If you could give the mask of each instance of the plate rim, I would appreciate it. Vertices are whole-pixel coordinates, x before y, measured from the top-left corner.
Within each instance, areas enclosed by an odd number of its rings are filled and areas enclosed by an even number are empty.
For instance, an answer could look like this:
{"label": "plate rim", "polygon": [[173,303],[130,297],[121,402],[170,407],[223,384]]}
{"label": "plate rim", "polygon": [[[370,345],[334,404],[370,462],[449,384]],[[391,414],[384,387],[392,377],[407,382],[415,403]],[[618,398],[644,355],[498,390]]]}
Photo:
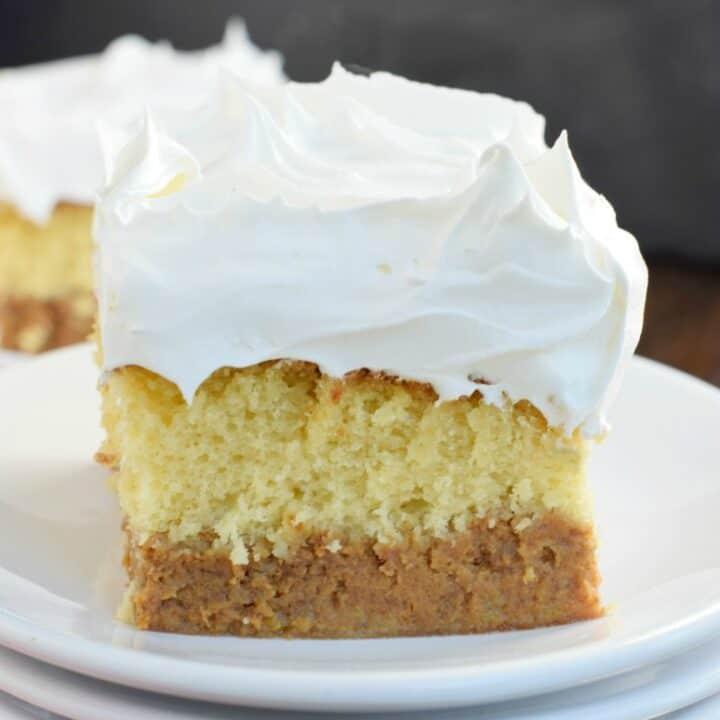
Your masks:
{"label": "plate rim", "polygon": [[[466,707],[531,697],[578,687],[660,663],[699,647],[720,634],[720,602],[677,623],[670,629],[648,632],[620,645],[604,640],[593,643],[593,657],[582,657],[588,652],[575,646],[530,658],[499,661],[489,666],[480,662],[458,667],[333,671],[261,667],[211,665],[120,646],[113,646],[45,628],[21,618],[13,618],[0,608],[0,645],[31,658],[83,675],[132,688],[188,699],[280,710],[329,711],[404,711]],[[408,697],[407,686],[424,686],[432,692]],[[509,693],[503,682],[509,673],[513,675],[514,690]],[[211,673],[197,673],[198,666],[211,668]],[[368,697],[368,687],[373,689],[372,697]]]}
{"label": "plate rim", "polygon": [[[420,667],[352,671],[262,667],[215,665],[105,643],[59,631],[18,616],[0,607],[0,645],[35,659],[88,676],[142,690],[200,700],[278,709],[341,711],[408,710],[470,706],[560,691],[632,671],[650,663],[654,664],[694,648],[720,634],[720,600],[663,628],[654,629],[619,642],[608,636],[587,646],[563,648],[529,658],[504,659],[492,663],[472,662],[462,666]],[[688,386],[695,392],[712,393],[720,403],[720,390],[686,373],[645,358],[635,357],[633,363]],[[91,345],[87,345],[59,350],[0,371],[0,389],[11,375],[31,373],[36,365],[52,363],[57,356],[87,353]],[[424,690],[408,697],[407,685]],[[510,673],[513,678],[512,688],[502,681]],[[198,667],[212,668],[210,672],[198,673]],[[374,688],[370,697],[368,687]]]}
{"label": "plate rim", "polygon": [[[70,717],[74,715],[73,708],[86,707],[89,699],[97,707],[107,711],[107,702],[114,703],[118,693],[136,693],[135,689],[117,685],[59,668],[4,648],[0,648],[0,668],[16,664],[29,666],[25,674],[32,677],[23,680],[21,668],[19,681],[16,668],[15,682],[8,683],[5,674],[3,691],[22,701],[51,712]],[[661,688],[663,680],[653,677],[620,693],[623,704],[633,703],[630,709],[663,714],[675,712],[715,698],[720,705],[720,667],[713,673],[698,675],[697,668],[693,668],[695,682],[688,682],[690,677],[681,678],[682,682],[675,682],[674,692],[668,695],[667,678]],[[608,710],[618,711],[619,707],[606,707],[608,703],[617,704],[618,694],[611,692],[581,701],[581,705],[564,706],[563,718],[569,717],[569,712],[591,712],[594,719],[601,716],[606,719]],[[700,652],[714,645],[717,657],[720,658],[720,641],[714,639],[689,653]],[[113,717],[128,717],[124,713],[132,708],[118,707],[113,709]],[[670,661],[673,667],[681,663],[687,666],[687,654]],[[38,693],[38,665],[41,685],[49,680],[51,687]],[[540,708],[541,717],[547,718],[549,712],[555,712],[556,708]],[[53,692],[59,684],[66,690],[62,693]],[[519,708],[521,718],[527,719],[527,714],[523,708]],[[162,706],[160,713],[164,719],[168,710]],[[152,693],[148,697],[157,702],[158,695]],[[222,705],[223,709],[233,710],[233,706]],[[181,699],[177,697],[168,697],[168,701]],[[558,695],[546,696],[550,701]],[[688,671],[681,670],[681,674],[688,676]],[[207,703],[208,714],[213,706]],[[507,711],[506,706],[500,705],[501,710]],[[598,707],[598,702],[605,705]]]}

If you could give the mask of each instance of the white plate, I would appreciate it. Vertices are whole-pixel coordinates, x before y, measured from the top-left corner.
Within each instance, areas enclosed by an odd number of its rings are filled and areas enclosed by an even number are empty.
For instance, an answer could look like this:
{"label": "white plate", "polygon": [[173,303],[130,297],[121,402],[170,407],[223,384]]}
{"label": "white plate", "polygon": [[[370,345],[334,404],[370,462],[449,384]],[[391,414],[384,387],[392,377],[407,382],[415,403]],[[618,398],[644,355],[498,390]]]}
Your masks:
{"label": "white plate", "polygon": [[699,702],[695,704],[663,716],[663,720],[717,720],[720,716],[720,695],[715,695],[707,699]]}
{"label": "white plate", "polygon": [[34,356],[23,353],[5,350],[0,349],[0,368],[1,368],[31,359]]}
{"label": "white plate", "polygon": [[[663,663],[607,680],[554,694],[500,704],[452,710],[425,711],[419,714],[352,715],[353,720],[466,720],[636,720],[642,718],[654,718],[701,701],[720,690],[720,641],[715,641]],[[114,685],[75,674],[0,648],[0,688],[35,706],[74,720],[127,720],[135,717],[150,720],[318,720],[318,713],[287,714],[281,711],[241,708],[173,698]],[[693,708],[673,714],[673,720],[684,718],[684,712],[693,713],[692,718],[718,718],[720,713],[701,715]],[[711,699],[701,704],[709,707],[715,702]],[[11,717],[28,718],[27,713]],[[0,691],[0,711],[4,699]]]}
{"label": "white plate", "polygon": [[658,662],[696,646],[720,632],[720,536],[715,529],[720,512],[717,456],[720,421],[720,392],[703,383],[649,361],[634,360],[615,412],[615,432],[596,452],[590,473],[596,492],[599,525],[605,538],[601,553],[605,599],[615,605],[611,615],[602,620],[556,628],[482,636],[358,641],[295,641],[189,637],[137,632],[111,619],[121,591],[119,519],[112,496],[104,487],[104,474],[90,459],[99,441],[95,376],[88,347],[73,347],[0,372],[0,644],[85,674],[135,687],[213,701],[292,709],[392,710],[481,704],[560,690]]}

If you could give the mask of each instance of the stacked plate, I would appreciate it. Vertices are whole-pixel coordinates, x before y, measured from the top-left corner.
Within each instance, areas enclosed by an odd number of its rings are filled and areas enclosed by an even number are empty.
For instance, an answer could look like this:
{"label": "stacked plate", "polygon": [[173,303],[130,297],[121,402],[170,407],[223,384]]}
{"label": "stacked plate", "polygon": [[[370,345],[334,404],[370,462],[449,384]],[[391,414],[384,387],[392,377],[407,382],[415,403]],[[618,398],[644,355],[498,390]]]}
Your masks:
{"label": "stacked plate", "polygon": [[26,360],[31,357],[22,353],[4,350],[0,349],[0,369],[7,366]]}
{"label": "stacked plate", "polygon": [[719,463],[720,391],[678,372],[639,358],[634,361],[615,409],[613,434],[595,452],[590,474],[597,505],[605,599],[613,605],[603,620],[540,630],[480,636],[348,641],[293,641],[190,637],[137,632],[112,620],[123,586],[119,524],[115,501],[91,458],[100,441],[94,371],[90,348],[78,346],[0,370],[0,646],[0,706],[0,718],[33,717],[13,697],[69,718],[271,718],[288,709],[307,713],[296,717],[317,717],[317,711],[375,713],[418,711],[422,718],[589,719],[655,718],[671,712],[673,718],[720,718],[719,702],[709,697],[720,691],[720,534],[715,530],[720,511]]}

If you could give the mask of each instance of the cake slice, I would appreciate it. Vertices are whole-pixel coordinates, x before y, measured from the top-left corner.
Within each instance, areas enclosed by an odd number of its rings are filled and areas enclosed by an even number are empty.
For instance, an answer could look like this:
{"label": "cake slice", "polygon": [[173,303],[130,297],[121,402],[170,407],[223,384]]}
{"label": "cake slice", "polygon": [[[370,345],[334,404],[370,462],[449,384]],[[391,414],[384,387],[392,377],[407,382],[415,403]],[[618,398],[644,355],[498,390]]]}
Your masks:
{"label": "cake slice", "polygon": [[92,288],[91,256],[92,252],[91,227],[92,210],[89,205],[59,202],[46,220],[33,220],[12,205],[0,202],[0,348],[34,353],[84,341],[90,333],[95,313],[95,301]]}
{"label": "cake slice", "polygon": [[566,623],[601,616],[592,511],[584,474],[589,447],[606,432],[605,414],[640,333],[647,274],[634,238],[618,228],[610,205],[583,182],[562,134],[551,149],[543,142],[544,120],[526,104],[491,95],[428,86],[383,73],[360,78],[337,66],[324,83],[256,88],[229,77],[201,112],[182,116],[159,112],[111,158],[109,181],[96,213],[103,415],[107,438],[98,458],[110,467],[125,521],[129,585],[120,616],[142,629],[188,633],[339,638],[482,632]]}
{"label": "cake slice", "polygon": [[147,103],[160,102],[181,112],[199,105],[216,80],[218,66],[260,82],[274,83],[284,81],[279,54],[260,51],[251,43],[241,22],[230,23],[223,44],[198,52],[178,52],[165,43],[152,44],[132,35],[117,39],[100,55],[59,61],[31,67],[3,70],[0,74],[0,308],[0,348],[34,353],[86,340],[90,332],[95,314],[91,264],[92,247],[91,232],[92,203],[103,182],[103,164],[96,134],[96,123],[102,121],[120,125],[134,122]]}

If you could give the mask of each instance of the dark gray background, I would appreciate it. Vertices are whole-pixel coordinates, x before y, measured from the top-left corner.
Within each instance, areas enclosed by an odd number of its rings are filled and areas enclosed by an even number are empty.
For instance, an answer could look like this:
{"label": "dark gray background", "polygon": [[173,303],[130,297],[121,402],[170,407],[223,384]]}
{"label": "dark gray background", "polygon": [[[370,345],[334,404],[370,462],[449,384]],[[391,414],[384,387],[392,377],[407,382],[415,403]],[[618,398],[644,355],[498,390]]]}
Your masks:
{"label": "dark gray background", "polygon": [[566,127],[582,172],[616,207],[620,223],[636,234],[645,252],[657,258],[720,262],[720,68],[717,49],[720,45],[719,2],[708,0],[206,0],[0,0],[0,67],[101,50],[115,35],[136,31],[152,39],[166,38],[181,48],[195,48],[217,42],[229,15],[245,16],[256,43],[283,51],[287,71],[294,80],[323,79],[334,59],[392,71],[424,81],[490,91],[528,100],[548,118],[548,142]]}

